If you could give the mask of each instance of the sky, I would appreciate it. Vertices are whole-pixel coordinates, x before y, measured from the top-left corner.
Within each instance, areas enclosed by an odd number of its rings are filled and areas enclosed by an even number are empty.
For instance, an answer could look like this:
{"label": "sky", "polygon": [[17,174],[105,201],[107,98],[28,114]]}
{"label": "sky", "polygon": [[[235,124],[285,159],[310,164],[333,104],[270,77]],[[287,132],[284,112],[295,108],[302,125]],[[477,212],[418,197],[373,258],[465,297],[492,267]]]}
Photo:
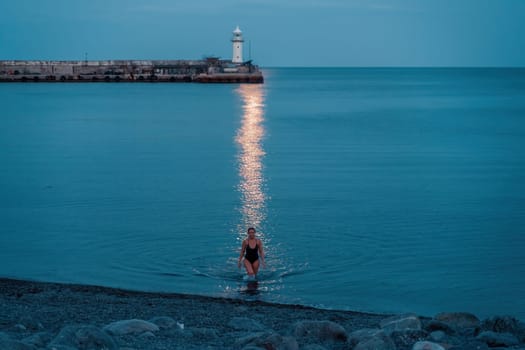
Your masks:
{"label": "sky", "polygon": [[525,66],[525,0],[270,0],[0,0],[0,60],[23,59],[58,60],[84,60],[113,59],[200,59],[206,56],[218,56],[224,59],[232,59],[232,32],[238,24],[245,38],[244,59],[251,58],[262,67],[313,66],[419,66],[489,66],[506,67]]}

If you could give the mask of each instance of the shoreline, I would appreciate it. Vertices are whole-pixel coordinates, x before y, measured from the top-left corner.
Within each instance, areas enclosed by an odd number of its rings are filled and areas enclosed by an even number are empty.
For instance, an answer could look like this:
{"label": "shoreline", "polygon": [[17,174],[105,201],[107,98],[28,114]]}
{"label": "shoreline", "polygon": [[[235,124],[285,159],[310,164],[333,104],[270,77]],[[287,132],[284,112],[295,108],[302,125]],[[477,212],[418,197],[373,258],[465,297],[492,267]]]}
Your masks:
{"label": "shoreline", "polygon": [[16,287],[18,292],[21,296],[25,293],[38,293],[44,291],[59,289],[63,289],[75,292],[103,293],[108,295],[134,297],[155,298],[180,299],[186,300],[190,299],[194,301],[256,305],[280,308],[300,309],[324,312],[338,312],[381,317],[387,317],[393,315],[390,313],[380,313],[329,308],[325,308],[302,304],[272,302],[261,300],[248,300],[240,298],[184,293],[155,291],[146,291],[97,285],[60,282],[51,282],[27,279],[21,279],[9,277],[0,277],[0,296],[4,296],[6,291],[13,293],[13,288]]}
{"label": "shoreline", "polygon": [[145,292],[98,286],[31,281],[0,277],[0,306],[3,312],[0,316],[0,348],[36,350],[113,349],[129,350],[156,349],[316,349],[371,349],[372,344],[382,344],[379,349],[422,349],[430,343],[436,349],[468,349],[475,345],[477,349],[487,349],[495,344],[500,348],[525,348],[525,324],[511,317],[496,317],[482,321],[474,315],[463,313],[443,313],[431,318],[411,314],[393,315],[322,309],[301,305],[278,304],[269,302],[173,293]]}

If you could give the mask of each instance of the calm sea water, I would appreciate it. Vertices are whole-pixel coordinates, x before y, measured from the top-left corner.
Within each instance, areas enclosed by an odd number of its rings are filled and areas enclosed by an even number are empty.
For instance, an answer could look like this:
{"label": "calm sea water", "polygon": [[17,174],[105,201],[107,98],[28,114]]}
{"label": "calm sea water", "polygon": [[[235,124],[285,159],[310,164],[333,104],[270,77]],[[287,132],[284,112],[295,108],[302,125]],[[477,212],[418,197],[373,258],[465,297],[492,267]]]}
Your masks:
{"label": "calm sea water", "polygon": [[[379,312],[414,312],[429,316],[441,311],[471,311],[483,317],[495,314],[510,314],[525,320],[525,70],[521,69],[267,69],[265,85],[129,84],[0,84],[0,276],[39,280],[103,285],[150,291],[167,291],[304,304],[332,308]],[[261,271],[259,285],[245,284],[235,262],[246,227],[256,226],[267,250],[267,268]]]}

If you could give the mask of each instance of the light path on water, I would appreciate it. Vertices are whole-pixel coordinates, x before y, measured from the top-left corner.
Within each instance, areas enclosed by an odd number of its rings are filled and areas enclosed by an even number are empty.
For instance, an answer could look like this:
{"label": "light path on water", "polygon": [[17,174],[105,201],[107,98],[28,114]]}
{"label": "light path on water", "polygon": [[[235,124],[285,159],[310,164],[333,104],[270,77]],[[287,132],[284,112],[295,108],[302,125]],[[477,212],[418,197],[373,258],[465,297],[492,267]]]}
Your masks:
{"label": "light path on water", "polygon": [[[264,230],[267,226],[267,182],[264,177],[264,167],[265,109],[265,92],[264,85],[242,84],[235,91],[241,102],[242,110],[240,125],[236,133],[235,141],[237,145],[237,164],[239,184],[235,187],[240,197],[240,208],[235,208],[240,214],[240,221],[233,231],[236,244],[232,250],[238,253],[243,241],[247,236],[246,231],[249,226],[257,229],[257,238],[261,239],[265,249],[269,251],[269,261],[267,267],[260,266],[259,274],[254,278],[248,277],[242,263],[238,273],[226,271],[237,262],[237,256],[228,259],[227,266],[217,275],[201,273],[202,276],[220,280],[219,288],[223,290],[223,296],[230,297],[240,297],[245,299],[275,301],[274,296],[270,292],[277,292],[284,287],[284,277],[292,271],[291,266],[287,266],[281,259],[283,252],[279,250],[279,246],[272,246],[272,236]],[[299,265],[304,267],[305,263]]]}

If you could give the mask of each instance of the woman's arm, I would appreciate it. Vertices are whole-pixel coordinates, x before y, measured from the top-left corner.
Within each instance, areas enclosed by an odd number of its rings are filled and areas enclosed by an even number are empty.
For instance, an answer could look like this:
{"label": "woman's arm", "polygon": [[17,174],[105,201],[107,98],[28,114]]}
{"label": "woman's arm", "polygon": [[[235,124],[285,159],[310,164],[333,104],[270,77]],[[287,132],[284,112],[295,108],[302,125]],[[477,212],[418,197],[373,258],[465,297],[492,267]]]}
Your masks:
{"label": "woman's arm", "polygon": [[238,265],[239,267],[241,266],[241,262],[245,252],[246,246],[246,240],[243,240],[240,254],[238,261]]}
{"label": "woman's arm", "polygon": [[258,242],[259,252],[259,256],[264,267],[266,266],[265,259],[264,251],[262,242],[259,238]]}

